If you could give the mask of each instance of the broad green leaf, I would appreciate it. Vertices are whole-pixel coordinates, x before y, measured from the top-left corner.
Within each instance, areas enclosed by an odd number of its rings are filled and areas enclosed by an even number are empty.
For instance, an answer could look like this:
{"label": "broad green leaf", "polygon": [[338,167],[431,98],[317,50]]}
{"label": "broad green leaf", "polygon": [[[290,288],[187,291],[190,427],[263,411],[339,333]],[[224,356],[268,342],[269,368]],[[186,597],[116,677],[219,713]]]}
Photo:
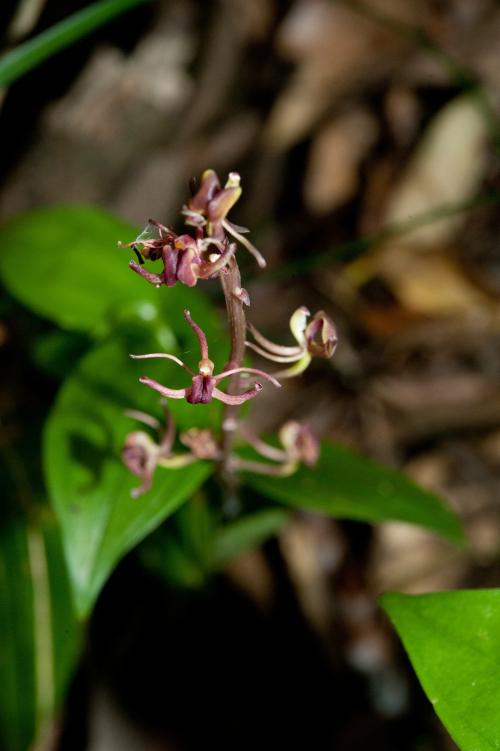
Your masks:
{"label": "broad green leaf", "polygon": [[500,589],[415,595],[387,594],[382,597],[381,603],[397,629],[423,687],[435,710],[462,751],[497,751],[500,747]]}
{"label": "broad green leaf", "polygon": [[22,520],[12,520],[3,526],[0,536],[0,747],[6,751],[26,751],[63,695],[76,657],[79,638],[79,631],[72,609],[68,581],[57,531],[52,521],[46,520],[40,525],[28,525]]}
{"label": "broad green leaf", "polygon": [[[88,613],[103,584],[120,558],[155,528],[195,492],[211,471],[211,465],[201,462],[176,470],[157,469],[152,490],[134,501],[129,492],[140,482],[126,470],[120,460],[121,447],[128,432],[144,427],[124,414],[125,409],[137,409],[161,416],[158,395],[137,382],[142,372],[177,387],[190,377],[174,364],[157,360],[138,363],[127,358],[130,351],[158,351],[159,345],[150,329],[128,324],[125,335],[117,335],[110,341],[94,348],[81,362],[62,387],[47,423],[44,438],[44,462],[49,493],[62,529],[63,543],[78,612],[82,615]],[[218,404],[195,405],[169,400],[169,408],[181,428],[195,425],[206,426],[219,419]]]}
{"label": "broad green leaf", "polygon": [[0,227],[0,276],[10,293],[35,312],[51,320],[63,328],[98,334],[106,333],[124,318],[137,315],[152,327],[166,325],[181,336],[190,331],[182,316],[183,308],[189,308],[203,326],[213,326],[214,316],[198,289],[190,289],[180,284],[172,288],[157,289],[140,278],[128,268],[128,262],[132,256],[130,250],[117,247],[117,240],[128,241],[136,236],[137,230],[121,220],[97,208],[79,206],[54,206],[33,211],[20,216]]}
{"label": "broad green leaf", "polygon": [[162,576],[171,585],[182,588],[197,588],[204,585],[213,567],[213,553],[215,529],[215,513],[210,507],[204,494],[200,491],[190,502],[183,505],[168,519],[167,523],[163,525],[141,545],[139,552],[143,562],[146,566]]}
{"label": "broad green leaf", "polygon": [[73,331],[69,332],[58,328],[51,328],[51,330],[42,332],[33,342],[31,346],[31,355],[37,367],[57,379],[62,381],[72,370],[76,361],[87,351],[93,342],[87,335]]}
{"label": "broad green leaf", "polygon": [[88,34],[114,17],[137,5],[142,4],[146,0],[101,0],[77,12],[43,32],[0,57],[0,86],[7,86],[51,56]]}
{"label": "broad green leaf", "polygon": [[218,565],[222,565],[249,548],[256,547],[280,531],[289,517],[286,511],[278,509],[264,509],[244,516],[219,528],[215,538],[215,560]]}
{"label": "broad green leaf", "polygon": [[458,544],[463,544],[463,534],[460,523],[452,511],[432,493],[417,486],[403,474],[375,463],[339,445],[323,442],[320,460],[314,469],[302,467],[294,474],[286,478],[276,478],[253,474],[246,474],[245,482],[265,496],[305,510],[318,511],[334,517],[376,522],[398,520],[422,526]]}

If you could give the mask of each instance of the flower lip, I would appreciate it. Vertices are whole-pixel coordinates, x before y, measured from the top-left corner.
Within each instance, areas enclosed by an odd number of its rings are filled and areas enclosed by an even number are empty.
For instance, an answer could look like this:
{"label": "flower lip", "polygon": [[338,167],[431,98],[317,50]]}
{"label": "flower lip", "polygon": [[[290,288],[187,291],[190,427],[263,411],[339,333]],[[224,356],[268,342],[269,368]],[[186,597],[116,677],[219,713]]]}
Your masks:
{"label": "flower lip", "polygon": [[323,311],[318,311],[305,329],[305,338],[308,351],[311,355],[325,359],[329,359],[334,353],[338,342],[338,338],[335,326],[331,318]]}

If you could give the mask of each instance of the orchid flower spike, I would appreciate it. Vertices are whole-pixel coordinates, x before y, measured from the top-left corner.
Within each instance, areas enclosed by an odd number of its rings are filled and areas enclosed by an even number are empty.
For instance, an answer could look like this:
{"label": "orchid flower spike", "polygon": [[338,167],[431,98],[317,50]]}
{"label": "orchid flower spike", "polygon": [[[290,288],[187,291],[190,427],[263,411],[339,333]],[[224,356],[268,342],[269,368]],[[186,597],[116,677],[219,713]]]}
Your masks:
{"label": "orchid flower spike", "polygon": [[[174,286],[178,281],[190,287],[195,286],[198,280],[211,278],[224,269],[236,250],[236,244],[223,240],[210,239],[209,242],[201,236],[194,238],[187,234],[177,235],[171,230],[150,218],[148,225],[132,243],[119,243],[119,247],[130,247],[137,254],[138,262],[133,261],[129,263],[130,268],[150,283],[158,287],[165,285],[169,287]],[[155,261],[160,259],[163,263],[163,269],[159,274],[146,270],[143,265],[145,260]]]}
{"label": "orchid flower spike", "polygon": [[254,257],[261,268],[266,267],[266,261],[260,252],[242,235],[248,232],[248,228],[240,227],[230,222],[227,218],[228,213],[240,197],[242,192],[240,175],[235,172],[230,172],[223,189],[215,170],[207,169],[202,174],[199,187],[183,208],[182,212],[186,218],[186,224],[192,226],[204,229],[208,237],[221,241],[225,240],[225,233],[229,234],[246,248]]}
{"label": "orchid flower spike", "polygon": [[310,311],[302,305],[292,315],[290,319],[290,329],[298,345],[293,346],[286,346],[275,344],[262,335],[251,323],[247,325],[256,342],[246,341],[245,345],[267,359],[281,363],[291,363],[289,367],[273,375],[278,378],[288,378],[296,376],[305,371],[311,361],[312,357],[329,358],[334,354],[338,340],[334,323],[324,311],[318,311],[309,323]]}
{"label": "orchid flower spike", "polygon": [[227,377],[237,373],[255,374],[273,383],[276,387],[280,387],[280,383],[272,376],[261,370],[243,367],[231,368],[214,375],[214,364],[209,358],[208,346],[206,336],[202,329],[191,317],[189,310],[184,310],[184,318],[197,336],[200,348],[201,358],[198,364],[198,373],[194,372],[181,360],[174,355],[166,353],[156,353],[140,355],[129,355],[134,359],[141,359],[162,358],[170,360],[182,367],[192,376],[191,385],[182,389],[171,389],[146,376],[139,378],[140,382],[155,390],[165,397],[173,399],[185,399],[192,404],[207,404],[214,398],[229,405],[237,406],[254,397],[263,389],[261,383],[255,383],[253,387],[238,395],[227,394],[217,388],[219,382]]}
{"label": "orchid flower spike", "polygon": [[141,485],[131,491],[132,498],[137,498],[151,488],[153,477],[157,466],[174,469],[182,467],[195,461],[198,457],[194,452],[179,454],[172,453],[172,448],[175,436],[175,426],[171,415],[165,410],[165,424],[163,428],[157,419],[145,413],[134,410],[130,410],[125,413],[130,417],[144,423],[158,432],[160,436],[159,442],[155,442],[146,431],[134,431],[127,435],[122,451],[122,460],[127,469],[142,480]]}

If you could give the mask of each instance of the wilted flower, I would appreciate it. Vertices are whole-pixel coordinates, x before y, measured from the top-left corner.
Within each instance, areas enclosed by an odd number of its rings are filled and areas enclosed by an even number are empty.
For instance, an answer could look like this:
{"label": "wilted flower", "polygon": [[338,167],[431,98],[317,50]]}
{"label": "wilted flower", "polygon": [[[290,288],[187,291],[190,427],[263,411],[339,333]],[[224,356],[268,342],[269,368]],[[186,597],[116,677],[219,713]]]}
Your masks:
{"label": "wilted flower", "polygon": [[310,467],[314,466],[318,462],[320,448],[318,439],[308,424],[293,420],[285,423],[281,428],[279,432],[279,438],[290,461],[303,463]]}
{"label": "wilted flower", "polygon": [[135,499],[151,488],[153,476],[157,466],[161,466],[173,469],[185,466],[198,458],[194,453],[176,454],[172,453],[172,448],[175,436],[175,426],[172,418],[166,411],[165,416],[165,426],[162,430],[160,423],[153,417],[139,411],[131,410],[125,414],[140,421],[157,430],[161,434],[159,443],[155,442],[150,435],[143,431],[134,431],[127,435],[122,451],[122,460],[127,469],[142,480],[142,484],[130,492]]}
{"label": "wilted flower", "polygon": [[159,445],[155,443],[149,435],[143,431],[135,431],[127,435],[122,452],[122,460],[128,470],[143,480],[141,486],[131,491],[132,497],[137,497],[146,491],[151,487],[153,475],[157,465],[161,451]]}
{"label": "wilted flower", "polygon": [[[236,251],[236,244],[200,237],[195,239],[187,234],[178,235],[154,220],[149,220],[148,227],[131,243],[118,243],[122,247],[131,247],[137,255],[139,262],[131,261],[129,267],[149,282],[158,287],[165,285],[169,287],[173,286],[179,281],[190,287],[194,286],[199,279],[208,279],[222,270]],[[153,261],[161,259],[163,263],[163,271],[158,274],[149,271],[143,267],[144,259]],[[151,227],[158,233],[158,237],[151,237]]]}
{"label": "wilted flower", "polygon": [[251,433],[245,426],[241,425],[239,429],[242,436],[260,455],[279,464],[272,464],[236,458],[232,461],[235,469],[245,470],[267,475],[284,477],[294,473],[298,467],[302,463],[309,467],[314,466],[319,458],[320,447],[318,439],[308,424],[297,421],[288,421],[280,429],[278,435],[282,448],[271,445]]}
{"label": "wilted flower", "polygon": [[203,429],[194,427],[180,434],[180,442],[187,447],[196,458],[204,460],[216,460],[221,458],[221,449],[213,433],[210,429]]}
{"label": "wilted flower", "polygon": [[251,348],[260,355],[275,362],[292,363],[289,368],[274,374],[276,378],[291,378],[304,372],[313,357],[322,357],[327,359],[333,355],[337,346],[337,333],[332,319],[322,310],[315,313],[311,321],[307,323],[310,313],[306,307],[302,306],[295,311],[290,319],[290,329],[297,343],[297,346],[289,347],[269,341],[250,322],[248,326],[257,344],[253,342],[245,342],[246,346]]}
{"label": "wilted flower", "polygon": [[280,387],[279,382],[273,377],[263,371],[252,368],[238,367],[225,370],[218,374],[213,375],[214,363],[209,359],[208,346],[206,337],[202,329],[191,318],[189,311],[185,310],[184,317],[197,336],[199,343],[201,355],[201,359],[198,364],[198,373],[194,373],[185,363],[175,356],[167,353],[154,353],[142,355],[129,355],[134,359],[163,358],[171,360],[185,369],[192,377],[190,386],[182,389],[171,389],[146,376],[139,378],[140,382],[155,390],[167,398],[180,399],[184,398],[191,404],[208,403],[214,398],[227,404],[237,406],[254,397],[261,391],[262,387],[261,383],[255,383],[252,388],[238,395],[230,395],[218,389],[217,384],[225,378],[237,373],[249,373],[258,375],[272,382],[275,386]]}
{"label": "wilted flower", "polygon": [[241,196],[240,174],[231,171],[223,189],[215,170],[207,169],[202,175],[199,188],[183,207],[182,212],[186,218],[186,224],[199,228],[204,228],[207,236],[219,240],[224,240],[226,232],[232,236],[252,253],[261,268],[266,266],[265,260],[261,254],[243,235],[248,229],[232,224],[227,218],[228,213]]}

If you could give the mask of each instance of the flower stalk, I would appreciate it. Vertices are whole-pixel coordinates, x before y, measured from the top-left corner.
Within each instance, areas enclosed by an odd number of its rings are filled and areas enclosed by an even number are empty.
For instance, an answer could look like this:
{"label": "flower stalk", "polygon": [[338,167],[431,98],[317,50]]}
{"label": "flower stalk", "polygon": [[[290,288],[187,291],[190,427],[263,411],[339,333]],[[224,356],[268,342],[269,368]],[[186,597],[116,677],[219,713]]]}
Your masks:
{"label": "flower stalk", "polygon": [[[215,365],[209,355],[209,343],[201,323],[195,321],[187,309],[183,317],[197,339],[200,352],[197,368],[193,369],[175,354],[159,352],[129,355],[134,360],[164,359],[184,369],[191,379],[184,388],[172,388],[145,375],[139,378],[140,382],[166,399],[185,399],[189,404],[204,405],[215,399],[225,404],[219,438],[209,430],[193,427],[179,435],[179,441],[187,451],[174,451],[176,431],[171,416],[166,411],[164,427],[154,418],[141,412],[128,413],[158,435],[156,440],[143,430],[128,434],[122,453],[123,462],[131,472],[141,479],[141,485],[132,492],[134,498],[150,489],[156,468],[175,469],[200,459],[218,462],[229,494],[237,488],[237,472],[248,471],[277,476],[285,476],[295,472],[301,463],[312,467],[318,458],[318,443],[309,426],[295,421],[287,422],[279,432],[280,448],[269,444],[251,433],[238,416],[241,405],[257,396],[263,389],[260,379],[280,388],[279,378],[288,378],[303,372],[314,357],[328,358],[333,355],[337,342],[335,326],[325,312],[319,310],[309,322],[310,313],[304,306],[296,310],[290,320],[290,328],[296,344],[292,346],[277,344],[264,337],[246,318],[246,309],[250,304],[249,294],[242,286],[237,257],[238,243],[250,252],[260,267],[266,267],[265,259],[244,235],[248,230],[229,222],[228,214],[241,195],[240,176],[231,172],[223,188],[214,170],[206,170],[182,210],[185,223],[194,234],[176,234],[174,230],[151,219],[144,231],[132,242],[118,245],[131,249],[138,259],[129,263],[130,268],[147,282],[158,287],[170,287],[180,283],[192,288],[201,280],[219,278],[224,295],[229,329],[230,348],[228,361],[220,372],[215,372]],[[243,365],[247,348],[271,361],[288,365],[277,373],[271,374],[263,370]],[[234,452],[237,439],[246,441],[265,461],[243,459]],[[146,262],[159,262],[163,265],[158,273],[145,267]],[[254,384],[242,390],[243,377],[253,377]],[[219,383],[229,378],[227,390],[219,389]],[[253,340],[246,340],[248,330]]]}

